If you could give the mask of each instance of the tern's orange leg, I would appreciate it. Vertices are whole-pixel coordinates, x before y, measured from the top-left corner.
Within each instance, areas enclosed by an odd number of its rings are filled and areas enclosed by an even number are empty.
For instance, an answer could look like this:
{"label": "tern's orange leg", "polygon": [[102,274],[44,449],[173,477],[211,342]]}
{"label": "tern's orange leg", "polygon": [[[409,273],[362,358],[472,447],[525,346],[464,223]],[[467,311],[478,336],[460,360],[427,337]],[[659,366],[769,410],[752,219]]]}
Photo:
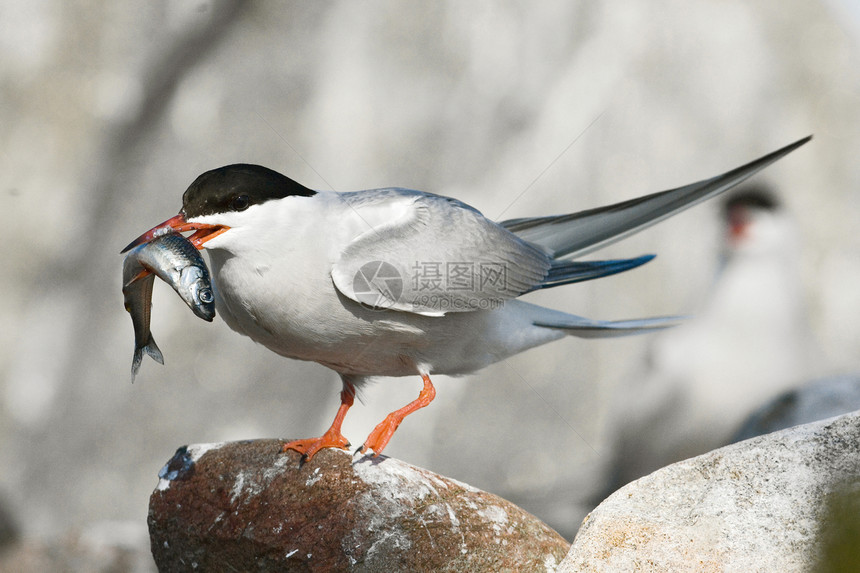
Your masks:
{"label": "tern's orange leg", "polygon": [[365,453],[368,449],[373,450],[374,456],[378,456],[383,450],[404,418],[408,415],[419,409],[429,405],[435,396],[435,389],[428,375],[422,374],[422,378],[424,382],[424,386],[417,399],[402,408],[391,413],[379,424],[375,428],[368,437],[360,449],[360,453]]}
{"label": "tern's orange leg", "polygon": [[292,449],[302,454],[303,461],[309,461],[320,449],[332,447],[346,450],[350,445],[346,438],[341,434],[341,427],[346,414],[354,402],[355,390],[351,383],[344,382],[344,387],[340,395],[341,403],[334,420],[329,429],[320,438],[300,439],[285,443],[282,448],[282,452]]}

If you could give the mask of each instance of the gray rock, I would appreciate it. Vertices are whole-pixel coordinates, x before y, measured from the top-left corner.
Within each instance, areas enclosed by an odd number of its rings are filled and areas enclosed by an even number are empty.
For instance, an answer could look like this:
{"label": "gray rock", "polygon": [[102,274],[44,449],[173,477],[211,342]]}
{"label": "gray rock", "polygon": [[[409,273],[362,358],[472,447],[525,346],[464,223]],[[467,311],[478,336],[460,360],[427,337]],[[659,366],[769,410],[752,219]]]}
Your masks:
{"label": "gray rock", "polygon": [[354,458],[340,450],[324,450],[300,468],[298,453],[281,454],[281,443],[277,439],[182,447],[161,471],[161,481],[151,496],[149,518],[151,546],[159,571],[332,571],[553,571],[569,549],[569,543],[535,517],[497,496],[391,458]]}
{"label": "gray rock", "polygon": [[586,518],[569,553],[557,571],[563,572],[582,571],[809,571],[837,560],[840,564],[831,570],[845,566],[844,540],[832,532],[859,531],[855,516],[849,528],[840,508],[859,506],[857,493],[860,486],[860,414],[854,413],[747,440],[664,468],[623,487],[604,501]]}
{"label": "gray rock", "polygon": [[860,375],[843,375],[816,380],[801,387],[782,394],[765,405],[748,417],[732,439],[730,443],[736,442],[794,426],[828,418],[860,409]]}

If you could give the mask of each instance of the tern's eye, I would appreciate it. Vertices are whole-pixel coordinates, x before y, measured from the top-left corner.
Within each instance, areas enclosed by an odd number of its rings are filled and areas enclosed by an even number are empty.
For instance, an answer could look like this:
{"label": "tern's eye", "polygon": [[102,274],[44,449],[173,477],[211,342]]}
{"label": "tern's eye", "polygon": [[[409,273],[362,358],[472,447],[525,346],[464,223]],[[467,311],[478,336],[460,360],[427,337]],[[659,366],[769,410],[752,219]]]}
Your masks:
{"label": "tern's eye", "polygon": [[239,195],[232,199],[231,204],[231,209],[235,211],[242,211],[246,209],[250,206],[250,198],[246,195]]}

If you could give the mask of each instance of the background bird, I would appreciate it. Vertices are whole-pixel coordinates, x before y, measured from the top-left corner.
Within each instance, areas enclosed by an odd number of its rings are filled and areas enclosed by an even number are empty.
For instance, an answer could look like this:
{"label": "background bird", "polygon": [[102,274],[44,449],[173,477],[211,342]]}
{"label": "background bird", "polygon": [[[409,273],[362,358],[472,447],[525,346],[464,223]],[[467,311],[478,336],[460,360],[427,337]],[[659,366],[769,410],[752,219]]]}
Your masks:
{"label": "background bird", "polygon": [[722,209],[723,243],[714,284],[700,311],[685,324],[653,338],[644,368],[630,373],[617,389],[608,422],[610,460],[607,470],[609,492],[635,479],[676,461],[697,455],[727,443],[746,416],[762,404],[807,379],[818,358],[808,321],[798,257],[800,242],[795,223],[772,191],[761,185],[746,187],[727,199]]}

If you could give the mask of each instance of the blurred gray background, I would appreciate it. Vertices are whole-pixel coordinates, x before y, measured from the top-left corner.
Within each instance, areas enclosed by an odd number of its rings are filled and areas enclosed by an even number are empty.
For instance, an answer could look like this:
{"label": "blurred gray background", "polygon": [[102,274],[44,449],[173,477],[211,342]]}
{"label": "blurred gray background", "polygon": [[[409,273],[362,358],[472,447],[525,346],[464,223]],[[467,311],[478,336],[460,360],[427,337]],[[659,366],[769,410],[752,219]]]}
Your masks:
{"label": "blurred gray background", "polygon": [[[167,361],[163,367],[146,358],[135,385],[129,383],[134,334],[121,296],[121,248],[138,234],[178,212],[183,190],[200,172],[229,163],[250,162],[269,166],[310,187],[343,191],[397,185],[454,196],[499,219],[582,210],[711,177],[811,133],[815,139],[759,176],[776,188],[800,231],[799,261],[811,335],[821,352],[810,375],[860,370],[860,235],[860,73],[857,8],[850,0],[700,1],[656,0],[504,2],[224,2],[183,0],[140,2],[23,0],[0,2],[0,257],[0,494],[28,539],[51,539],[76,531],[125,531],[144,543],[147,503],[161,467],[182,444],[262,437],[298,438],[320,435],[336,412],[340,382],[335,374],[316,364],[289,361],[215,323],[198,321],[164,283],[155,286],[152,330]],[[636,377],[650,340],[646,336],[608,341],[568,339],[533,350],[464,378],[436,378],[437,401],[405,421],[385,453],[515,500],[571,539],[600,480],[607,455],[606,419],[616,387]],[[528,295],[527,300],[602,320],[696,312],[713,280],[720,240],[717,202],[695,208],[601,252],[600,258],[658,253],[656,261],[624,275]],[[357,446],[384,415],[417,396],[420,378],[380,379],[348,415],[344,433]]]}

